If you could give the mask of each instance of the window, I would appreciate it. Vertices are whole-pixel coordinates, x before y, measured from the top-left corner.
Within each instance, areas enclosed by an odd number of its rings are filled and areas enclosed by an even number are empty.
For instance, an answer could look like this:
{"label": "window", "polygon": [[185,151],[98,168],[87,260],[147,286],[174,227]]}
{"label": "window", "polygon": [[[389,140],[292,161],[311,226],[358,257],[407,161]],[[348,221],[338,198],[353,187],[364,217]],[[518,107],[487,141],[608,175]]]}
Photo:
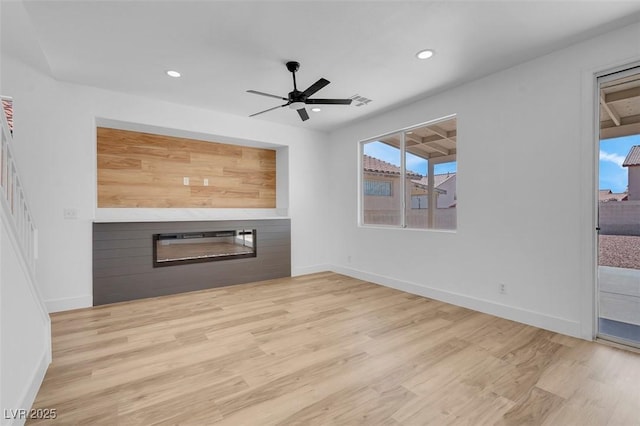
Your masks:
{"label": "window", "polygon": [[411,198],[411,208],[414,209],[426,209],[427,207],[428,199],[427,195],[412,195]]}
{"label": "window", "polygon": [[392,196],[392,182],[390,181],[364,180],[364,196]]}
{"label": "window", "polygon": [[[363,185],[362,192],[362,199],[364,223],[370,224],[394,226],[402,226],[402,202],[401,165],[402,158],[400,149],[401,133],[397,133],[378,140],[368,142],[363,144],[362,166],[363,170],[362,181]],[[373,193],[374,186],[377,190]],[[373,184],[369,182],[377,182]]]}
{"label": "window", "polygon": [[420,229],[456,229],[457,223],[457,137],[456,118],[452,117],[418,126],[362,143],[361,195],[362,199],[361,223],[365,225],[381,225]]}

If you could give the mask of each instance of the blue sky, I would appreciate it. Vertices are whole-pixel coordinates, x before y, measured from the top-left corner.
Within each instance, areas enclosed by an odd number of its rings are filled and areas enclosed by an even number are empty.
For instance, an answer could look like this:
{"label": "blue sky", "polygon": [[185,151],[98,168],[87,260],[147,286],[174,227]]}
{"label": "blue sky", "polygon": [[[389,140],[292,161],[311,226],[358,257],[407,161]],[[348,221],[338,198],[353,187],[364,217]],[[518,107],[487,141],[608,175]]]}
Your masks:
{"label": "blue sky", "polygon": [[599,161],[600,174],[599,179],[599,189],[610,189],[614,192],[618,193],[626,191],[628,183],[628,175],[627,168],[621,166],[632,146],[636,145],[640,145],[640,135],[635,135],[618,138],[600,140]]}
{"label": "blue sky", "polygon": [[[364,154],[386,161],[399,167],[401,159],[399,150],[389,145],[376,141],[364,145]],[[416,172],[424,176],[427,174],[427,161],[419,157],[409,153],[407,153],[406,164],[406,168],[411,171]],[[436,165],[434,169],[436,175],[450,172],[456,172],[457,162]]]}

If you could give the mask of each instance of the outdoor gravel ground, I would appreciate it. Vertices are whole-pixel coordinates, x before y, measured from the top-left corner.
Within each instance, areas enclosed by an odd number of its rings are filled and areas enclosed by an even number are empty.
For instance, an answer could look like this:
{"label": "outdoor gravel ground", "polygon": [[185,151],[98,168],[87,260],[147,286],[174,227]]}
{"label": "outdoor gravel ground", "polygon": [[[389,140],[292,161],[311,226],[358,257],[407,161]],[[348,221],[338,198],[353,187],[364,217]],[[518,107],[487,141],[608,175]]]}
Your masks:
{"label": "outdoor gravel ground", "polygon": [[640,269],[640,236],[599,235],[599,265],[633,269]]}

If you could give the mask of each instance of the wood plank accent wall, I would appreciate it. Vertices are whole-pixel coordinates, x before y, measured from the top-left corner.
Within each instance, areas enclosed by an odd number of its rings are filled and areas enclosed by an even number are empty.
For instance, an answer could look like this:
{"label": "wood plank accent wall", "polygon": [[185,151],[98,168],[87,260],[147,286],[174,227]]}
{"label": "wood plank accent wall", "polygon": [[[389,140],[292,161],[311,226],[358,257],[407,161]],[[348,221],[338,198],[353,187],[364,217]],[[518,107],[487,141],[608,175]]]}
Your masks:
{"label": "wood plank accent wall", "polygon": [[[190,208],[201,207],[210,208],[276,208],[276,150],[247,147],[122,130],[97,127],[97,162],[98,208]],[[183,177],[189,177],[189,186],[183,184]],[[204,179],[209,179],[206,187]]]}
{"label": "wood plank accent wall", "polygon": [[[289,219],[270,219],[268,220],[215,221],[146,222],[93,223],[93,306],[117,302],[251,282],[291,276],[291,243]],[[153,268],[153,235],[163,233],[236,230],[234,229],[257,229],[257,257],[178,265]]]}

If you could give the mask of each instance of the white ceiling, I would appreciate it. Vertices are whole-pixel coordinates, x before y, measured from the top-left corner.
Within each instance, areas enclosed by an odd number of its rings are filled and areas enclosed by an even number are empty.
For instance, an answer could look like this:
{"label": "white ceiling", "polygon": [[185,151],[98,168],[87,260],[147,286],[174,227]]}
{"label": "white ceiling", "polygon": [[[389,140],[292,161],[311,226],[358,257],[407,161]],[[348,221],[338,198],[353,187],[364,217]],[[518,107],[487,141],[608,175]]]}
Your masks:
{"label": "white ceiling", "polygon": [[[322,76],[332,82],[318,93],[314,97],[350,97],[357,94],[374,100],[367,106],[325,106],[320,113],[310,113],[311,120],[302,123],[295,111],[284,108],[253,118],[326,131],[514,65],[598,34],[640,20],[640,1],[412,1],[168,1],[2,1],[2,51],[40,68],[57,80],[136,94],[245,116],[278,105],[280,100],[245,93],[250,89],[286,96],[292,88],[291,76],[283,64],[289,60],[298,60],[302,65],[297,77],[301,91]],[[419,61],[413,55],[423,48],[435,49],[436,54],[431,60]],[[176,80],[165,75],[167,69],[179,70],[184,76]]]}

